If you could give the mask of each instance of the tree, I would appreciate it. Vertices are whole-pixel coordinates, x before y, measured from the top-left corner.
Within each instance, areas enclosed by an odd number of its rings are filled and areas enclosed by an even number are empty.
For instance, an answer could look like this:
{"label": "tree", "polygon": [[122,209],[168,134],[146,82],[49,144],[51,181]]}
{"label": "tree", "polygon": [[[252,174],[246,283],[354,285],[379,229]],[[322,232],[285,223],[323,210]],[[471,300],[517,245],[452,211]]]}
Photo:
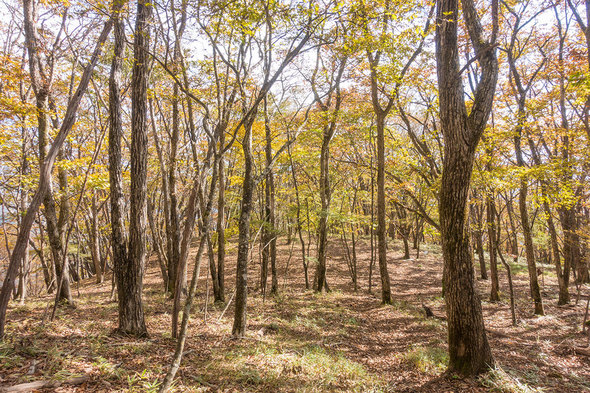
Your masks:
{"label": "tree", "polygon": [[138,0],[134,39],[134,57],[131,87],[132,112],[131,145],[131,173],[129,238],[127,257],[116,262],[116,268],[119,309],[119,332],[140,337],[147,335],[142,299],[143,283],[143,276],[145,267],[146,247],[145,232],[146,228],[148,135],[147,130],[147,91],[149,75],[149,59],[150,27],[153,6],[144,0]]}
{"label": "tree", "polygon": [[437,72],[439,91],[441,131],[445,142],[439,209],[444,264],[443,281],[448,322],[449,370],[464,375],[474,375],[485,371],[495,364],[485,331],[480,299],[476,291],[468,235],[465,230],[467,212],[466,207],[476,148],[484,130],[491,111],[498,74],[498,63],[495,52],[496,38],[498,30],[498,0],[492,0],[492,31],[489,39],[485,38],[476,7],[472,0],[462,0],[463,19],[481,71],[474,98],[469,111],[466,104],[459,57],[458,40],[459,0],[439,0],[437,11],[436,49]]}
{"label": "tree", "polygon": [[329,168],[330,156],[330,143],[336,130],[338,117],[343,98],[341,88],[341,81],[347,63],[348,55],[333,61],[326,93],[320,95],[317,83],[317,77],[319,70],[321,47],[318,47],[318,58],[314,72],[311,80],[311,86],[314,96],[314,100],[320,108],[324,123],[322,127],[322,140],[320,158],[320,189],[321,211],[319,219],[318,232],[318,261],[315,276],[314,285],[314,289],[319,292],[323,292],[328,291],[326,275],[326,266],[328,235],[328,222],[330,211],[331,193]]}
{"label": "tree", "polygon": [[[526,48],[521,45],[517,47],[518,35],[522,28],[531,22],[537,13],[530,19],[523,21],[521,15],[526,10],[527,4],[523,5],[521,14],[513,10],[505,3],[504,5],[514,19],[511,35],[506,51],[510,75],[510,80],[513,84],[514,98],[517,103],[516,123],[514,131],[514,148],[518,167],[525,169],[525,163],[521,143],[523,131],[527,124],[526,99],[538,74],[545,65],[545,57],[527,79],[523,80],[523,76],[517,66],[517,61],[521,56]],[[543,305],[538,280],[533,243],[532,232],[527,205],[528,183],[528,177],[524,173],[521,177],[519,195],[519,209],[525,246],[527,265],[529,274],[530,290],[535,306],[535,314],[544,315]],[[540,50],[542,53],[544,44],[540,43]]]}

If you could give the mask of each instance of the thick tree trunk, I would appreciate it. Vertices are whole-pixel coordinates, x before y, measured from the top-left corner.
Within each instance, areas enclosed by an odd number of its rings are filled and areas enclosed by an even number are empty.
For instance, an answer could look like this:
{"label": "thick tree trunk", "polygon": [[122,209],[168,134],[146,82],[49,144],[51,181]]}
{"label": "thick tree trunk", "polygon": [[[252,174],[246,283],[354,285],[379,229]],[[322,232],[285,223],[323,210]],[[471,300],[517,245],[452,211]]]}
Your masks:
{"label": "thick tree trunk", "polygon": [[485,331],[480,299],[475,288],[471,258],[469,253],[468,236],[464,231],[465,209],[472,166],[470,159],[454,159],[448,158],[446,154],[444,162],[439,206],[442,234],[444,266],[443,278],[448,324],[449,353],[450,357],[449,369],[465,375],[476,374],[484,371],[494,363]]}
{"label": "thick tree trunk", "polygon": [[141,337],[147,335],[142,299],[143,282],[146,254],[146,237],[147,167],[148,142],[147,131],[147,90],[149,75],[149,58],[148,54],[152,5],[143,0],[139,0],[137,7],[137,13],[134,37],[134,61],[131,87],[132,109],[131,150],[130,220],[128,254],[118,270],[117,282],[119,306],[119,326],[118,330],[122,333]]}
{"label": "thick tree trunk", "polygon": [[[475,99],[468,113],[465,105],[457,43],[458,0],[439,0],[437,9],[436,52],[441,128],[444,139],[444,153],[439,205],[439,212],[444,263],[443,282],[448,322],[449,371],[465,375],[479,374],[495,364],[485,331],[480,299],[475,288],[474,275],[469,247],[469,239],[466,230],[466,207],[476,149],[491,112],[498,72],[498,65],[493,42],[486,42],[482,35],[482,29],[473,0],[462,0],[462,5],[464,20],[481,69],[481,74],[474,95]],[[495,40],[497,29],[497,2],[493,2],[492,12],[493,30],[491,37]]]}

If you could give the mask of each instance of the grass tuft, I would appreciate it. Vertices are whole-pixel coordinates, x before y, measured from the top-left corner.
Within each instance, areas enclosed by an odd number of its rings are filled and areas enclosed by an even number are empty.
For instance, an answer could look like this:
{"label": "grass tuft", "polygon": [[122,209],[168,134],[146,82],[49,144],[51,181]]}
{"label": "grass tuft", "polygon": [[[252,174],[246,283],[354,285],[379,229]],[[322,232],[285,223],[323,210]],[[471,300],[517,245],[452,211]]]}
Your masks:
{"label": "grass tuft", "polygon": [[414,365],[419,371],[433,375],[439,374],[447,368],[449,359],[447,351],[438,347],[426,347],[418,345],[419,346],[411,346],[407,352],[403,356],[404,360],[409,363]]}
{"label": "grass tuft", "polygon": [[545,390],[542,389],[531,387],[499,366],[497,366],[487,373],[480,377],[480,382],[485,386],[490,388],[494,391],[505,393],[541,393]]}

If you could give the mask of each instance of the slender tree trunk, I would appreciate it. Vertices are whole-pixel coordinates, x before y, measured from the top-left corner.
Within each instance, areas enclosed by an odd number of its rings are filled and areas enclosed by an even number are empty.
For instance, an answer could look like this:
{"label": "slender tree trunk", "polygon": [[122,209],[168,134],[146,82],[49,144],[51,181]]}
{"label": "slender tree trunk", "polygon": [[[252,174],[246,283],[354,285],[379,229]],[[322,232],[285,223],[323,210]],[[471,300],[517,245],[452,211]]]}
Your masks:
{"label": "slender tree trunk", "polygon": [[[275,227],[276,223],[275,214],[275,188],[273,171],[269,170],[266,177],[265,188],[265,203],[264,210],[265,216],[264,245],[266,252],[267,263],[270,259],[271,275],[271,294],[278,294],[278,281],[276,265],[276,231]],[[273,155],[272,148],[272,137],[270,123],[268,116],[267,99],[263,99],[265,123],[265,141],[266,139],[265,151],[266,165],[271,166]]]}
{"label": "slender tree trunk", "polygon": [[[568,261],[564,259],[564,265],[562,270],[560,251],[559,248],[558,237],[551,210],[548,200],[547,181],[544,179],[540,179],[540,186],[543,205],[547,219],[547,227],[549,231],[551,247],[552,257],[555,267],[558,280],[559,294],[558,305],[563,305],[568,304],[570,300],[569,289],[569,268]],[[535,165],[540,165],[541,161],[535,145],[529,135],[527,139]]]}
{"label": "slender tree trunk", "polygon": [[387,249],[386,224],[385,179],[385,147],[384,130],[385,114],[377,113],[377,137],[376,141],[377,147],[377,217],[378,221],[377,230],[378,262],[381,281],[381,300],[383,304],[391,304],[392,300],[391,295],[390,280],[387,267]]}
{"label": "slender tree trunk", "polygon": [[496,239],[496,230],[495,219],[496,213],[494,197],[491,194],[487,196],[486,207],[487,216],[489,255],[490,262],[491,284],[490,301],[495,302],[499,301],[499,286]]}
{"label": "slender tree trunk", "polygon": [[[169,219],[167,222],[167,228],[168,260],[169,271],[172,275],[171,282],[175,283],[170,287],[172,296],[174,296],[177,290],[183,291],[181,287],[176,288],[176,275],[179,274],[178,268],[180,248],[180,229],[177,196],[176,178],[177,156],[180,129],[179,98],[179,89],[177,84],[174,84],[172,106],[172,131],[170,141],[170,154],[168,168],[167,190],[169,194],[168,198],[169,204],[168,209]],[[175,62],[179,61],[177,51],[175,48],[175,54],[174,58]]]}
{"label": "slender tree trunk", "polygon": [[538,280],[538,276],[535,258],[531,227],[529,221],[526,201],[528,190],[528,180],[522,179],[521,181],[519,197],[519,207],[523,232],[529,277],[530,288],[530,292],[534,302],[534,313],[537,315],[544,315],[543,304]]}
{"label": "slender tree trunk", "polygon": [[[375,260],[375,242],[374,219],[374,201],[375,197],[374,186],[374,171],[371,171],[371,205],[370,212],[371,216],[370,229],[370,257],[369,268],[368,289],[369,293],[372,293],[372,282],[373,268]],[[374,151],[372,143],[372,130],[370,131],[371,147],[370,166],[373,167],[373,155]]]}
{"label": "slender tree trunk", "polygon": [[518,236],[514,215],[515,217],[514,209],[511,197],[509,194],[506,199],[506,206],[509,220],[510,228],[510,232],[509,236],[510,242],[510,249],[509,251],[516,259],[519,253],[518,244]]}
{"label": "slender tree trunk", "polygon": [[[217,272],[219,291],[219,298],[215,299],[218,301],[225,302],[225,245],[225,166],[224,159],[220,158],[218,165],[219,166],[218,173],[219,178],[218,193],[217,216],[217,261],[218,267]],[[224,146],[225,142],[225,133],[221,133],[219,138],[220,146]]]}
{"label": "slender tree trunk", "polygon": [[326,269],[327,247],[327,225],[329,213],[331,195],[330,194],[329,165],[329,143],[331,136],[326,135],[326,131],[324,131],[324,138],[321,149],[320,164],[320,191],[321,209],[318,230],[318,263],[316,273],[316,280],[313,287],[319,292],[326,292]]}
{"label": "slender tree trunk", "polygon": [[212,284],[214,299],[219,299],[219,282],[217,274],[217,269],[215,259],[215,255],[214,246],[211,238],[211,234],[208,232],[206,243],[207,241],[207,246],[209,265],[209,269],[212,281]]}
{"label": "slender tree trunk", "polygon": [[[168,170],[169,214],[169,221],[167,221],[168,258],[169,270],[172,274],[170,281],[174,283],[171,289],[172,296],[175,296],[176,290],[184,290],[180,287],[176,287],[176,274],[185,274],[178,271],[178,267],[180,255],[180,220],[178,208],[176,180],[178,146],[180,135],[180,112],[179,107],[180,103],[179,90],[179,86],[175,83],[173,87],[172,110],[172,131],[170,141],[170,152]],[[178,76],[181,72],[182,55],[181,48],[181,42],[184,32],[186,24],[186,14],[187,0],[181,0],[180,15],[180,20],[178,24],[175,15],[172,16],[172,22],[176,34],[173,55],[173,70]],[[184,280],[180,283],[184,286]],[[174,1],[171,6],[174,7]]]}
{"label": "slender tree trunk", "polygon": [[483,219],[481,211],[482,210],[480,202],[476,205],[471,205],[471,213],[472,221],[475,221],[475,229],[474,233],[475,239],[475,247],[478,257],[480,268],[480,276],[482,280],[487,280],[488,278],[484,252],[482,223]]}
{"label": "slender tree trunk", "polygon": [[89,235],[91,242],[91,254],[95,271],[96,281],[99,284],[103,282],[103,274],[100,255],[99,235],[98,224],[98,211],[96,201],[96,192],[93,192],[91,210],[91,232]]}
{"label": "slender tree trunk", "polygon": [[294,163],[292,157],[290,145],[288,147],[288,152],[290,163],[291,172],[295,191],[297,207],[296,213],[297,227],[296,231],[297,231],[300,242],[301,248],[302,263],[304,272],[305,282],[305,288],[308,289],[310,288],[308,272],[308,266],[307,259],[305,242],[303,236],[302,230],[301,213],[301,204],[297,179],[295,169]]}
{"label": "slender tree trunk", "polygon": [[236,293],[234,315],[234,321],[232,331],[232,335],[239,337],[243,337],[246,332],[247,323],[246,318],[246,314],[248,286],[247,278],[249,253],[250,229],[250,218],[252,210],[254,183],[253,172],[252,137],[252,126],[255,119],[256,110],[244,124],[245,133],[242,144],[244,156],[244,174],[241,211],[239,221],[238,253],[237,258],[236,281]]}

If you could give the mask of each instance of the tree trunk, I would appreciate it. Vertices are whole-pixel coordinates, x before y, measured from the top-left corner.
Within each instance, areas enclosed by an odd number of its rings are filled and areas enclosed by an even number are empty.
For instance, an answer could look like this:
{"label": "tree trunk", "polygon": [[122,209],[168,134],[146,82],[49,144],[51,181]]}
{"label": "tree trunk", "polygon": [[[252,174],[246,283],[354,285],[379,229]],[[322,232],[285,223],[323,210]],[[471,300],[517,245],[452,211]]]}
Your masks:
{"label": "tree trunk", "polygon": [[[276,237],[275,200],[275,193],[274,176],[271,168],[266,176],[265,189],[265,218],[266,224],[264,245],[267,250],[267,256],[270,260],[271,274],[271,294],[278,294],[278,281],[276,265]],[[270,123],[268,116],[267,102],[266,97],[263,101],[265,122],[265,138],[266,142],[265,149],[265,155],[267,168],[271,166],[273,157],[272,148],[272,137]]]}
{"label": "tree trunk", "polygon": [[246,332],[246,314],[248,286],[247,280],[249,251],[250,229],[250,218],[252,209],[254,185],[253,170],[252,139],[252,126],[255,119],[256,110],[244,124],[245,133],[242,144],[244,156],[244,175],[241,211],[239,221],[238,253],[237,258],[236,281],[236,293],[234,315],[234,321],[232,331],[232,335],[238,337],[243,337]]}
{"label": "tree trunk", "polygon": [[483,219],[481,204],[478,202],[477,206],[472,204],[470,209],[472,218],[472,222],[475,221],[475,228],[474,232],[475,240],[475,247],[478,257],[480,268],[480,276],[482,280],[487,280],[488,278],[484,252],[482,223]]}
{"label": "tree trunk", "polygon": [[495,202],[493,196],[491,194],[487,196],[486,207],[487,217],[489,254],[490,264],[491,285],[490,300],[491,302],[495,302],[499,301],[499,284],[498,271],[496,241],[496,230],[495,219],[496,215]]}
{"label": "tree trunk", "polygon": [[543,304],[538,280],[538,276],[535,258],[531,227],[529,220],[526,202],[528,189],[527,179],[522,179],[521,182],[519,197],[519,207],[524,238],[528,272],[529,274],[530,292],[534,302],[534,313],[537,315],[544,315]]}
{"label": "tree trunk", "polygon": [[[218,163],[218,177],[219,181],[218,190],[217,217],[217,274],[219,291],[215,301],[225,302],[225,242],[225,167],[224,160],[222,157]],[[219,140],[220,146],[224,146],[225,142],[225,134],[223,131],[219,136]]]}
{"label": "tree trunk", "polygon": [[103,282],[103,274],[100,255],[99,235],[98,226],[98,212],[96,202],[96,192],[93,192],[91,210],[91,224],[90,231],[89,235],[90,239],[91,254],[95,272],[96,279],[96,283],[99,284]]}
{"label": "tree trunk", "polygon": [[[549,231],[551,247],[552,257],[555,267],[558,280],[559,294],[558,305],[563,305],[568,304],[570,300],[569,289],[569,268],[568,261],[564,259],[564,266],[562,270],[560,252],[559,248],[558,237],[548,200],[547,181],[541,178],[540,183],[541,193],[543,205],[547,219],[547,227]],[[541,161],[535,145],[529,135],[527,139],[535,165],[540,165]]]}
{"label": "tree trunk", "polygon": [[510,247],[509,251],[516,259],[519,255],[518,242],[518,234],[516,226],[514,217],[515,215],[512,200],[512,196],[508,195],[506,199],[506,204],[507,212],[509,220],[510,228],[510,232],[509,236],[510,242]]}
{"label": "tree trunk", "polygon": [[119,332],[140,337],[147,336],[142,299],[143,283],[143,276],[145,267],[146,251],[145,233],[146,223],[148,137],[147,132],[147,90],[149,75],[149,58],[148,54],[152,5],[143,0],[139,0],[137,7],[137,13],[134,37],[134,60],[131,86],[132,110],[131,145],[130,219],[128,253],[127,258],[123,260],[118,270],[117,280],[119,309]]}
{"label": "tree trunk", "polygon": [[331,137],[324,129],[324,138],[322,143],[320,159],[320,189],[321,209],[318,230],[318,258],[316,274],[316,280],[313,287],[319,292],[324,292],[327,290],[326,285],[326,268],[327,246],[327,223],[329,214],[331,194],[330,193],[329,166],[329,144]]}
{"label": "tree trunk", "polygon": [[[439,206],[439,212],[444,263],[443,278],[448,325],[449,371],[465,375],[472,375],[487,371],[494,363],[485,330],[480,299],[475,288],[474,275],[469,247],[469,238],[465,230],[467,201],[476,148],[487,123],[491,110],[498,72],[498,65],[493,42],[486,42],[482,35],[482,29],[473,0],[462,0],[462,5],[464,20],[479,63],[481,73],[469,114],[465,105],[457,42],[458,0],[439,0],[437,9],[436,54],[441,126],[444,142],[444,153]],[[495,40],[498,16],[497,2],[493,2],[492,13],[493,29],[492,40]]]}
{"label": "tree trunk", "polygon": [[290,144],[288,147],[288,152],[290,163],[291,172],[295,191],[297,207],[296,214],[297,226],[296,230],[300,241],[302,262],[304,272],[305,282],[305,288],[308,289],[310,288],[308,271],[308,267],[306,251],[306,247],[302,232],[301,211],[301,204],[297,179],[294,163],[292,157]]}
{"label": "tree trunk", "polygon": [[391,295],[390,280],[387,267],[386,209],[385,194],[385,148],[384,129],[385,115],[377,114],[377,136],[376,140],[377,148],[377,219],[378,223],[377,228],[377,238],[378,260],[381,282],[381,300],[383,304],[391,304]]}

